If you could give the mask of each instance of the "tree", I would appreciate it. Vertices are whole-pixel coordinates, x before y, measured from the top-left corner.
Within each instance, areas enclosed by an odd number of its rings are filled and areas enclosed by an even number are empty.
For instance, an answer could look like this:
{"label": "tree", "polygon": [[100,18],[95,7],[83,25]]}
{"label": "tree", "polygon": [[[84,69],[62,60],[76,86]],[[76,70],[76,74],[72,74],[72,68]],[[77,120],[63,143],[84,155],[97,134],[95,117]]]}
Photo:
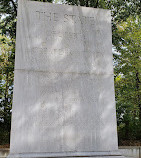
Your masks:
{"label": "tree", "polygon": [[12,41],[6,37],[4,36],[0,36],[0,130],[1,143],[5,143],[3,142],[9,143],[10,128],[11,120],[11,111],[12,103],[13,85],[13,80],[14,76],[13,74],[14,66],[14,62],[13,45],[14,41]]}
{"label": "tree", "polygon": [[[117,110],[118,124],[120,136],[120,139],[127,139],[131,136],[132,139],[139,139],[138,130],[139,130],[138,126],[141,121],[140,106],[140,63],[140,38],[138,38],[140,34],[141,2],[140,0],[125,0],[127,1],[119,0],[62,0],[62,2],[67,4],[84,6],[89,7],[109,9],[111,10],[112,20],[113,46],[118,53],[114,54],[115,66],[115,76],[116,94]],[[16,25],[17,7],[17,0],[0,0],[0,33],[2,36],[0,37],[2,53],[0,56],[1,71],[0,76],[0,92],[1,96],[0,101],[1,117],[0,121],[1,129],[6,130],[9,132],[11,108],[12,101],[13,87],[13,71],[15,48]],[[33,0],[36,1],[49,2],[53,2],[53,0]]]}
{"label": "tree", "polygon": [[120,138],[123,139],[139,140],[141,137],[141,132],[140,134],[141,128],[141,22],[140,24],[141,20],[138,15],[135,17],[137,18],[133,17],[128,18],[126,22],[123,22],[117,26],[118,28],[118,32],[120,36],[122,39],[118,48],[119,55],[116,62],[115,73],[116,98],[117,110],[118,121]]}
{"label": "tree", "polygon": [[15,39],[16,33],[16,24],[17,8],[17,0],[0,0],[0,15],[1,19],[0,26],[1,34],[3,34],[10,37],[11,38]]}
{"label": "tree", "polygon": [[1,16],[0,25],[0,72],[0,130],[0,143],[3,144],[7,144],[9,143],[11,123],[11,110],[12,104],[13,86],[13,82],[14,74],[13,76],[14,67],[15,45],[16,27],[16,23],[17,5],[17,1],[13,0],[9,0],[5,1],[4,0],[0,0],[0,18]]}

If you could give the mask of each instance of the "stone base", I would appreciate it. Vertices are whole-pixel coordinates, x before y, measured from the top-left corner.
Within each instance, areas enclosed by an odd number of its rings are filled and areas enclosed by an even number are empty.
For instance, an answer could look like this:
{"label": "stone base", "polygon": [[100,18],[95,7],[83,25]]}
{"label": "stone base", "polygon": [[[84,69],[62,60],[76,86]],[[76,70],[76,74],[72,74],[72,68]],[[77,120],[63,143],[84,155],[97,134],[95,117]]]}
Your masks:
{"label": "stone base", "polygon": [[60,153],[62,152],[58,153],[26,153],[20,154],[22,153],[16,154],[9,153],[11,154],[6,158],[56,158],[54,157],[58,158],[56,157],[61,158],[65,158],[67,157],[72,158],[81,157],[88,158],[86,157],[93,158],[91,157],[100,158],[124,158],[118,151],[114,151],[112,152],[66,152]]}

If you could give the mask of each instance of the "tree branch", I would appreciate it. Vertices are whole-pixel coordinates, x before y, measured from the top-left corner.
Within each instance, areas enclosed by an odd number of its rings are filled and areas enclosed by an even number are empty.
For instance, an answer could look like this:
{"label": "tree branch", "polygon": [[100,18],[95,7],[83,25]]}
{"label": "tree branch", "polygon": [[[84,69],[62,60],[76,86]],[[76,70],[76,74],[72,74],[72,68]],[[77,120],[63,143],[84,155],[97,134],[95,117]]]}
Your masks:
{"label": "tree branch", "polygon": [[14,1],[12,0],[11,1],[13,5],[14,9],[14,10],[16,13],[17,16],[17,7]]}

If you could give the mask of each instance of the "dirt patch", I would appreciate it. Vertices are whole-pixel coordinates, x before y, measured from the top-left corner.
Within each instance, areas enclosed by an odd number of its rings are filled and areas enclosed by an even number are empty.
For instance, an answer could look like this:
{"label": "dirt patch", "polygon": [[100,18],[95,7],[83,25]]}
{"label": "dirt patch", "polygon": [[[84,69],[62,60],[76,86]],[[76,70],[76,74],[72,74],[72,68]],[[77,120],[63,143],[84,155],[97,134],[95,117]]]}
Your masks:
{"label": "dirt patch", "polygon": [[0,148],[10,148],[10,144],[3,144],[5,145],[0,145]]}
{"label": "dirt patch", "polygon": [[122,140],[124,141],[120,141],[119,146],[141,146],[141,141],[137,140],[132,141],[134,140]]}

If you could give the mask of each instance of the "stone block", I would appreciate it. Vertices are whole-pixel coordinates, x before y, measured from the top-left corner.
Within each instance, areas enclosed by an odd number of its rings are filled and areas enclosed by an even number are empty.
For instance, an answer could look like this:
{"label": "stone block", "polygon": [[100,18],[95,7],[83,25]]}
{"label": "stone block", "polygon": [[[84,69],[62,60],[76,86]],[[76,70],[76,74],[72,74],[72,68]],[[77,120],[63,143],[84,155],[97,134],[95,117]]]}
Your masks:
{"label": "stone block", "polygon": [[95,157],[99,157],[103,156],[108,157],[121,156],[118,152],[117,140],[116,117],[115,103],[114,86],[112,55],[112,44],[111,21],[110,11],[108,10],[80,7],[65,5],[58,5],[24,0],[20,0],[18,7],[18,21],[17,26],[16,49],[15,75],[14,84],[14,94],[12,114],[12,123],[10,153],[9,158],[16,158],[63,157]]}

